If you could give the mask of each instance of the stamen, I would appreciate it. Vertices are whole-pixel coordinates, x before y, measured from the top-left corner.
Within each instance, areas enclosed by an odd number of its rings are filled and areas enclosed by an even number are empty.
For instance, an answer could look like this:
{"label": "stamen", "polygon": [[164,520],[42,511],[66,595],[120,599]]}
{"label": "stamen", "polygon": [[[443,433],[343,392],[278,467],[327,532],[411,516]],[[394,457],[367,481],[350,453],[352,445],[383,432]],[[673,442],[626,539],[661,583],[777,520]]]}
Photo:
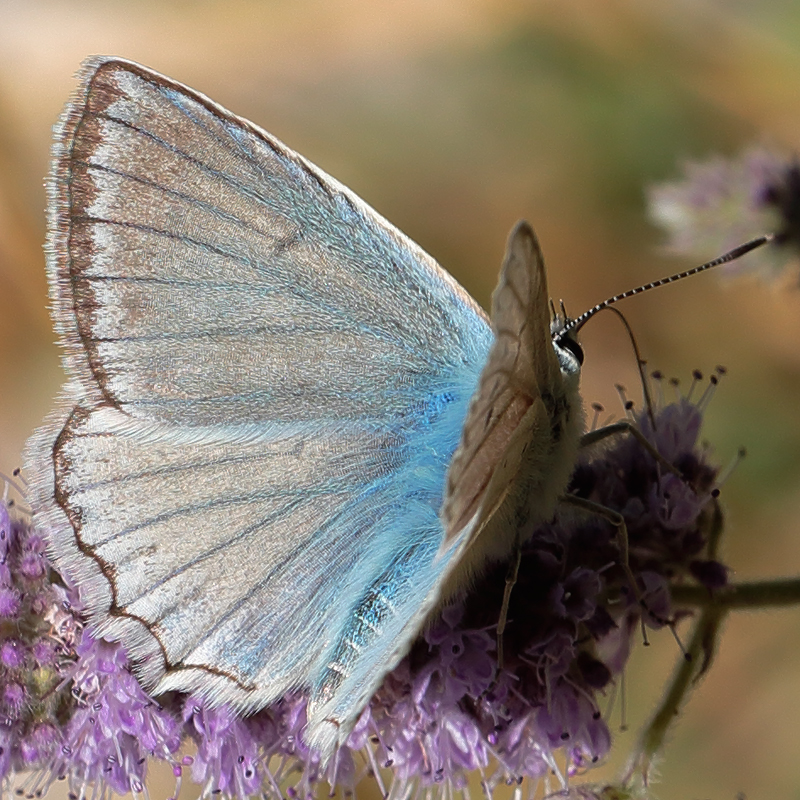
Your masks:
{"label": "stamen", "polygon": [[745,447],[741,447],[734,458],[728,466],[723,469],[717,479],[714,490],[711,492],[713,497],[715,491],[718,495],[721,489],[742,461],[747,455]]}
{"label": "stamen", "polygon": [[682,654],[685,661],[690,662],[692,659],[691,655],[685,647],[680,638],[675,627],[675,622],[670,622],[667,626],[671,632]]}
{"label": "stamen", "polygon": [[699,370],[695,369],[692,373],[693,380],[689,390],[686,396],[686,402],[692,402],[692,397],[693,393],[699,382],[703,381],[703,373]]}
{"label": "stamen", "polygon": [[604,407],[598,402],[594,402],[591,406],[594,412],[594,414],[591,425],[590,430],[593,431],[597,429],[599,421],[599,415],[604,411]]}
{"label": "stamen", "polygon": [[702,412],[704,412],[711,400],[714,394],[719,381],[719,378],[717,374],[710,376],[709,383],[701,397],[696,404],[697,408]]}
{"label": "stamen", "polygon": [[657,407],[662,408],[666,403],[663,386],[663,382],[664,378],[663,373],[659,370],[655,370],[649,375],[654,384],[656,391],[656,403]]}

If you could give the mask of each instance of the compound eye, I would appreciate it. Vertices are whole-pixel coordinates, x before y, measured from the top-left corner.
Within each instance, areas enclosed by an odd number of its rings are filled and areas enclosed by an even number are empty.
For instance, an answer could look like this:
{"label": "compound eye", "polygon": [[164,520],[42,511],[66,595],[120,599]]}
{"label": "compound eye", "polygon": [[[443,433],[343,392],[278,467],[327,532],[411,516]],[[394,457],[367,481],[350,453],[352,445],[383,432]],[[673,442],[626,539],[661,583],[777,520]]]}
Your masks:
{"label": "compound eye", "polygon": [[567,335],[559,341],[560,346],[570,352],[574,357],[578,363],[578,364],[582,366],[584,362],[584,352],[579,343],[568,335]]}

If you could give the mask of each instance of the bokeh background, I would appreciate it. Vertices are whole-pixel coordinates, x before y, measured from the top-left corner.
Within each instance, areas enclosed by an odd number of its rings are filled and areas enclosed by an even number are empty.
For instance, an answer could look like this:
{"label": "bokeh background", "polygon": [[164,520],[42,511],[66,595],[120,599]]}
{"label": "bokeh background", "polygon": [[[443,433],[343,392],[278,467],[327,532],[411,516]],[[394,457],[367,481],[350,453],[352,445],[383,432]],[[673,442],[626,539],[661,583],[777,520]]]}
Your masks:
{"label": "bokeh background", "polygon": [[[46,413],[63,378],[47,313],[43,254],[45,190],[51,127],[74,86],[73,74],[86,54],[126,55],[188,84],[269,130],[349,186],[435,256],[485,306],[489,303],[508,230],[520,216],[535,224],[548,260],[551,292],[575,312],[621,290],[692,264],[664,254],[662,234],[646,222],[644,187],[677,176],[681,159],[733,154],[756,141],[795,151],[800,145],[800,5],[792,0],[593,0],[403,0],[392,2],[121,0],[53,2],[0,2],[0,469],[8,473],[18,464],[25,438]],[[708,372],[721,362],[729,371],[709,409],[705,431],[723,465],[744,445],[749,454],[724,488],[728,519],[725,552],[737,579],[800,573],[800,299],[796,279],[777,287],[746,279],[733,282],[707,275],[628,302],[624,308],[649,364],[688,382],[693,367]],[[736,615],[728,621],[717,663],[689,702],[660,765],[660,798],[800,798],[800,609]],[[619,414],[616,382],[638,397],[634,360],[620,324],[608,314],[585,329],[584,398]],[[628,733],[619,732],[610,774],[650,711],[679,653],[666,631],[647,649],[639,647],[626,676]],[[169,796],[172,778],[151,786],[151,797]],[[611,722],[619,730],[619,707]]]}

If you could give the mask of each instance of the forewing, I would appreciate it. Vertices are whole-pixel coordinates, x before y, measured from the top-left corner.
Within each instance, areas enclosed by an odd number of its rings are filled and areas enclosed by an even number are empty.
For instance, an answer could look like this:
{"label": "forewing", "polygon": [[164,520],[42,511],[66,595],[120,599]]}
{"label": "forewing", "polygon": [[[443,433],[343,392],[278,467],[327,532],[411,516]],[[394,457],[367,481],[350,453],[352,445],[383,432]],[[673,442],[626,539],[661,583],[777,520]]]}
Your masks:
{"label": "forewing", "polygon": [[[81,588],[87,610],[101,633],[121,640],[138,660],[140,673],[150,688],[193,690],[252,710],[294,687],[331,695],[344,729],[354,718],[363,694],[396,662],[434,601],[449,559],[435,558],[443,538],[437,517],[444,475],[492,336],[482,313],[464,291],[424,253],[349,191],[261,130],[183,86],[128,61],[95,59],[85,65],[82,84],[57,129],[50,202],[49,274],[54,315],[70,377],[60,410],[30,441],[27,458],[38,521],[51,529],[51,552],[60,570]],[[349,625],[376,585],[394,601],[378,614],[343,696],[327,673]]]}
{"label": "forewing", "polygon": [[331,418],[368,419],[401,413],[433,374],[446,366],[481,363],[487,340],[483,315],[474,302],[433,260],[348,190],[256,126],[236,117],[196,92],[132,63],[97,59],[86,64],[81,90],[65,113],[57,138],[51,196],[50,274],[56,322],[68,359],[68,369],[81,383],[87,395],[117,406],[133,417],[198,426],[224,424],[228,426]]}
{"label": "forewing", "polygon": [[[454,541],[480,508],[480,518],[472,528],[473,535],[477,535],[485,522],[503,501],[504,492],[510,485],[518,467],[526,441],[535,432],[540,436],[547,417],[541,400],[543,389],[556,384],[560,374],[559,365],[551,343],[549,302],[543,258],[533,231],[527,223],[521,222],[511,231],[498,285],[493,295],[491,315],[495,338],[468,411],[459,446],[454,455],[447,474],[445,498],[441,514],[448,543]],[[526,422],[522,436],[519,429],[524,418]]]}

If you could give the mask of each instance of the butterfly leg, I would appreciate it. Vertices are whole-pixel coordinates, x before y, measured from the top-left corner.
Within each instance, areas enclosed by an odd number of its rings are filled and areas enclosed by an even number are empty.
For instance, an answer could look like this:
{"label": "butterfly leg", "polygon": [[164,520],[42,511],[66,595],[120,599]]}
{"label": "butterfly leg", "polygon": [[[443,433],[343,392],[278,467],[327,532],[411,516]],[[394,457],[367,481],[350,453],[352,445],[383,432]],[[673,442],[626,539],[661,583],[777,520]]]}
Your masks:
{"label": "butterfly leg", "polygon": [[502,604],[498,620],[496,636],[497,648],[497,662],[498,672],[504,668],[504,658],[503,639],[506,626],[511,594],[518,577],[522,553],[521,544],[518,537],[515,543],[513,555],[507,573]]}
{"label": "butterfly leg", "polygon": [[683,480],[684,478],[680,471],[659,452],[635,424],[628,420],[623,420],[586,433],[581,438],[579,445],[581,449],[594,444],[608,437],[626,433],[632,435],[643,448],[661,465],[670,472]]}
{"label": "butterfly leg", "polygon": [[[561,497],[560,501],[564,503],[583,510],[603,518],[616,527],[617,531],[617,539],[620,551],[620,560],[621,564],[638,604],[646,614],[655,617],[648,608],[629,563],[629,542],[627,528],[624,518],[619,512],[595,502],[575,495],[568,494]],[[647,645],[647,637],[643,615],[642,620],[642,634]],[[666,621],[658,619],[662,623]]]}
{"label": "butterfly leg", "polygon": [[568,494],[560,498],[561,502],[586,511],[603,518],[616,527],[617,531],[617,537],[620,550],[620,560],[627,577],[633,588],[634,592],[638,593],[637,583],[629,564],[629,545],[626,524],[622,515],[616,511],[593,501],[573,495]]}

